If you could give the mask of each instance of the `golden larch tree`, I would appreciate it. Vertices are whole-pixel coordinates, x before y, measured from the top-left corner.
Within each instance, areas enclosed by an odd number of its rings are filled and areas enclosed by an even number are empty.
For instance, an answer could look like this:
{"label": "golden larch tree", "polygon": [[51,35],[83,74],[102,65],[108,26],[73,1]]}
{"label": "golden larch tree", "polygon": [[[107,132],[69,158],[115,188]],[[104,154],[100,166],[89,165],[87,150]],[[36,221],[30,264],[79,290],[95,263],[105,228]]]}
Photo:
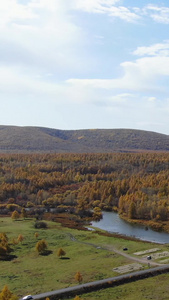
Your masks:
{"label": "golden larch tree", "polygon": [[0,300],[16,300],[19,298],[17,296],[12,293],[9,289],[7,285],[5,285],[0,294]]}
{"label": "golden larch tree", "polygon": [[79,282],[80,283],[81,283],[83,279],[82,274],[78,271],[75,275],[75,280]]}
{"label": "golden larch tree", "polygon": [[40,255],[41,254],[44,253],[47,249],[48,246],[46,241],[43,239],[44,240],[39,240],[41,241],[37,242],[36,247],[36,249]]}
{"label": "golden larch tree", "polygon": [[57,256],[63,258],[61,257],[66,255],[66,252],[61,248],[59,248],[57,252]]}

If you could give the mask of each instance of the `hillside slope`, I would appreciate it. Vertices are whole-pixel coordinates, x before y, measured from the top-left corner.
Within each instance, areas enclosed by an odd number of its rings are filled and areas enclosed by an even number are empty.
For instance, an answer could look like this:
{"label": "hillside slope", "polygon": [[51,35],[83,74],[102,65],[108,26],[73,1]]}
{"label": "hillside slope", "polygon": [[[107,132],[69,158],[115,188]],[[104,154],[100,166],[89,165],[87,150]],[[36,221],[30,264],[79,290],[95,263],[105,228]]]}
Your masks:
{"label": "hillside slope", "polygon": [[125,129],[112,129],[66,130],[62,130],[39,127],[29,127],[7,126],[0,125],[0,153],[11,152],[11,153],[26,152],[46,152],[67,153],[76,152],[74,153],[103,152],[107,152],[154,151],[169,151],[169,136],[153,132],[139,130]]}

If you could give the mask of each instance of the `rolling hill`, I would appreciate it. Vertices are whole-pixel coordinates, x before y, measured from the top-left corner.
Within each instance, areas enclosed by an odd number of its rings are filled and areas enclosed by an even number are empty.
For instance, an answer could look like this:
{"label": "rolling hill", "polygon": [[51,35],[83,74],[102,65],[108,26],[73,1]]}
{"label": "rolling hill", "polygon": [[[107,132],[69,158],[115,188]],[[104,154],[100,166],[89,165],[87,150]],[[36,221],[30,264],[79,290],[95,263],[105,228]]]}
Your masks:
{"label": "rolling hill", "polygon": [[0,153],[15,153],[38,152],[74,153],[119,152],[127,152],[150,151],[169,151],[169,136],[167,135],[148,131],[128,129],[99,129],[77,130],[62,130],[39,127],[30,127],[8,126],[0,125]]}

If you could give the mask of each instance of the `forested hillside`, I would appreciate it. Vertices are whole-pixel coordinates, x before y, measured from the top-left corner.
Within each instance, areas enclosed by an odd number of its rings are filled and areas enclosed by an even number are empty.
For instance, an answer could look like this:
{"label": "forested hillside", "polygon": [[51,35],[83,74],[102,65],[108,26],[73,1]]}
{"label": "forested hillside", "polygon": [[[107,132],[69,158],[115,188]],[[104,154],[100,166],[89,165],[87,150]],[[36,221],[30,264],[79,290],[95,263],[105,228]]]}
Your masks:
{"label": "forested hillside", "polygon": [[156,151],[169,151],[169,136],[167,135],[151,132],[139,130],[125,129],[104,129],[82,130],[61,130],[39,127],[28,127],[6,126],[0,126],[0,153],[23,153],[38,152],[45,153],[43,152],[64,153],[99,153],[122,152]]}
{"label": "forested hillside", "polygon": [[126,218],[146,221],[151,220],[152,224],[167,224],[169,217],[169,154],[119,154],[110,154],[30,154],[15,154],[11,155],[5,154],[0,154],[0,215],[10,214],[14,211],[21,213],[23,209],[29,209],[26,213],[33,214],[39,211],[43,212],[52,210],[53,213],[61,213],[65,212],[73,218],[74,214],[79,217],[92,216],[96,219],[100,217],[100,210],[117,211]]}

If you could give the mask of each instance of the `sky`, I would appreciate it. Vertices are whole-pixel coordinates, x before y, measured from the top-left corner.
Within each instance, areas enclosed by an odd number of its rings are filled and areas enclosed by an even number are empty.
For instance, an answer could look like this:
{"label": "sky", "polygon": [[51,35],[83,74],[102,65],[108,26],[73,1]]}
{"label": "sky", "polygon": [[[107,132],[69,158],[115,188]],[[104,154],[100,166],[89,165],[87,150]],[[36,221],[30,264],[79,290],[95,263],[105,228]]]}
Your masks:
{"label": "sky", "polygon": [[30,0],[0,0],[0,125],[37,126],[68,130],[77,129],[94,129],[98,128],[105,129],[124,128],[137,129],[162,133],[169,135],[169,0],[147,0]]}

